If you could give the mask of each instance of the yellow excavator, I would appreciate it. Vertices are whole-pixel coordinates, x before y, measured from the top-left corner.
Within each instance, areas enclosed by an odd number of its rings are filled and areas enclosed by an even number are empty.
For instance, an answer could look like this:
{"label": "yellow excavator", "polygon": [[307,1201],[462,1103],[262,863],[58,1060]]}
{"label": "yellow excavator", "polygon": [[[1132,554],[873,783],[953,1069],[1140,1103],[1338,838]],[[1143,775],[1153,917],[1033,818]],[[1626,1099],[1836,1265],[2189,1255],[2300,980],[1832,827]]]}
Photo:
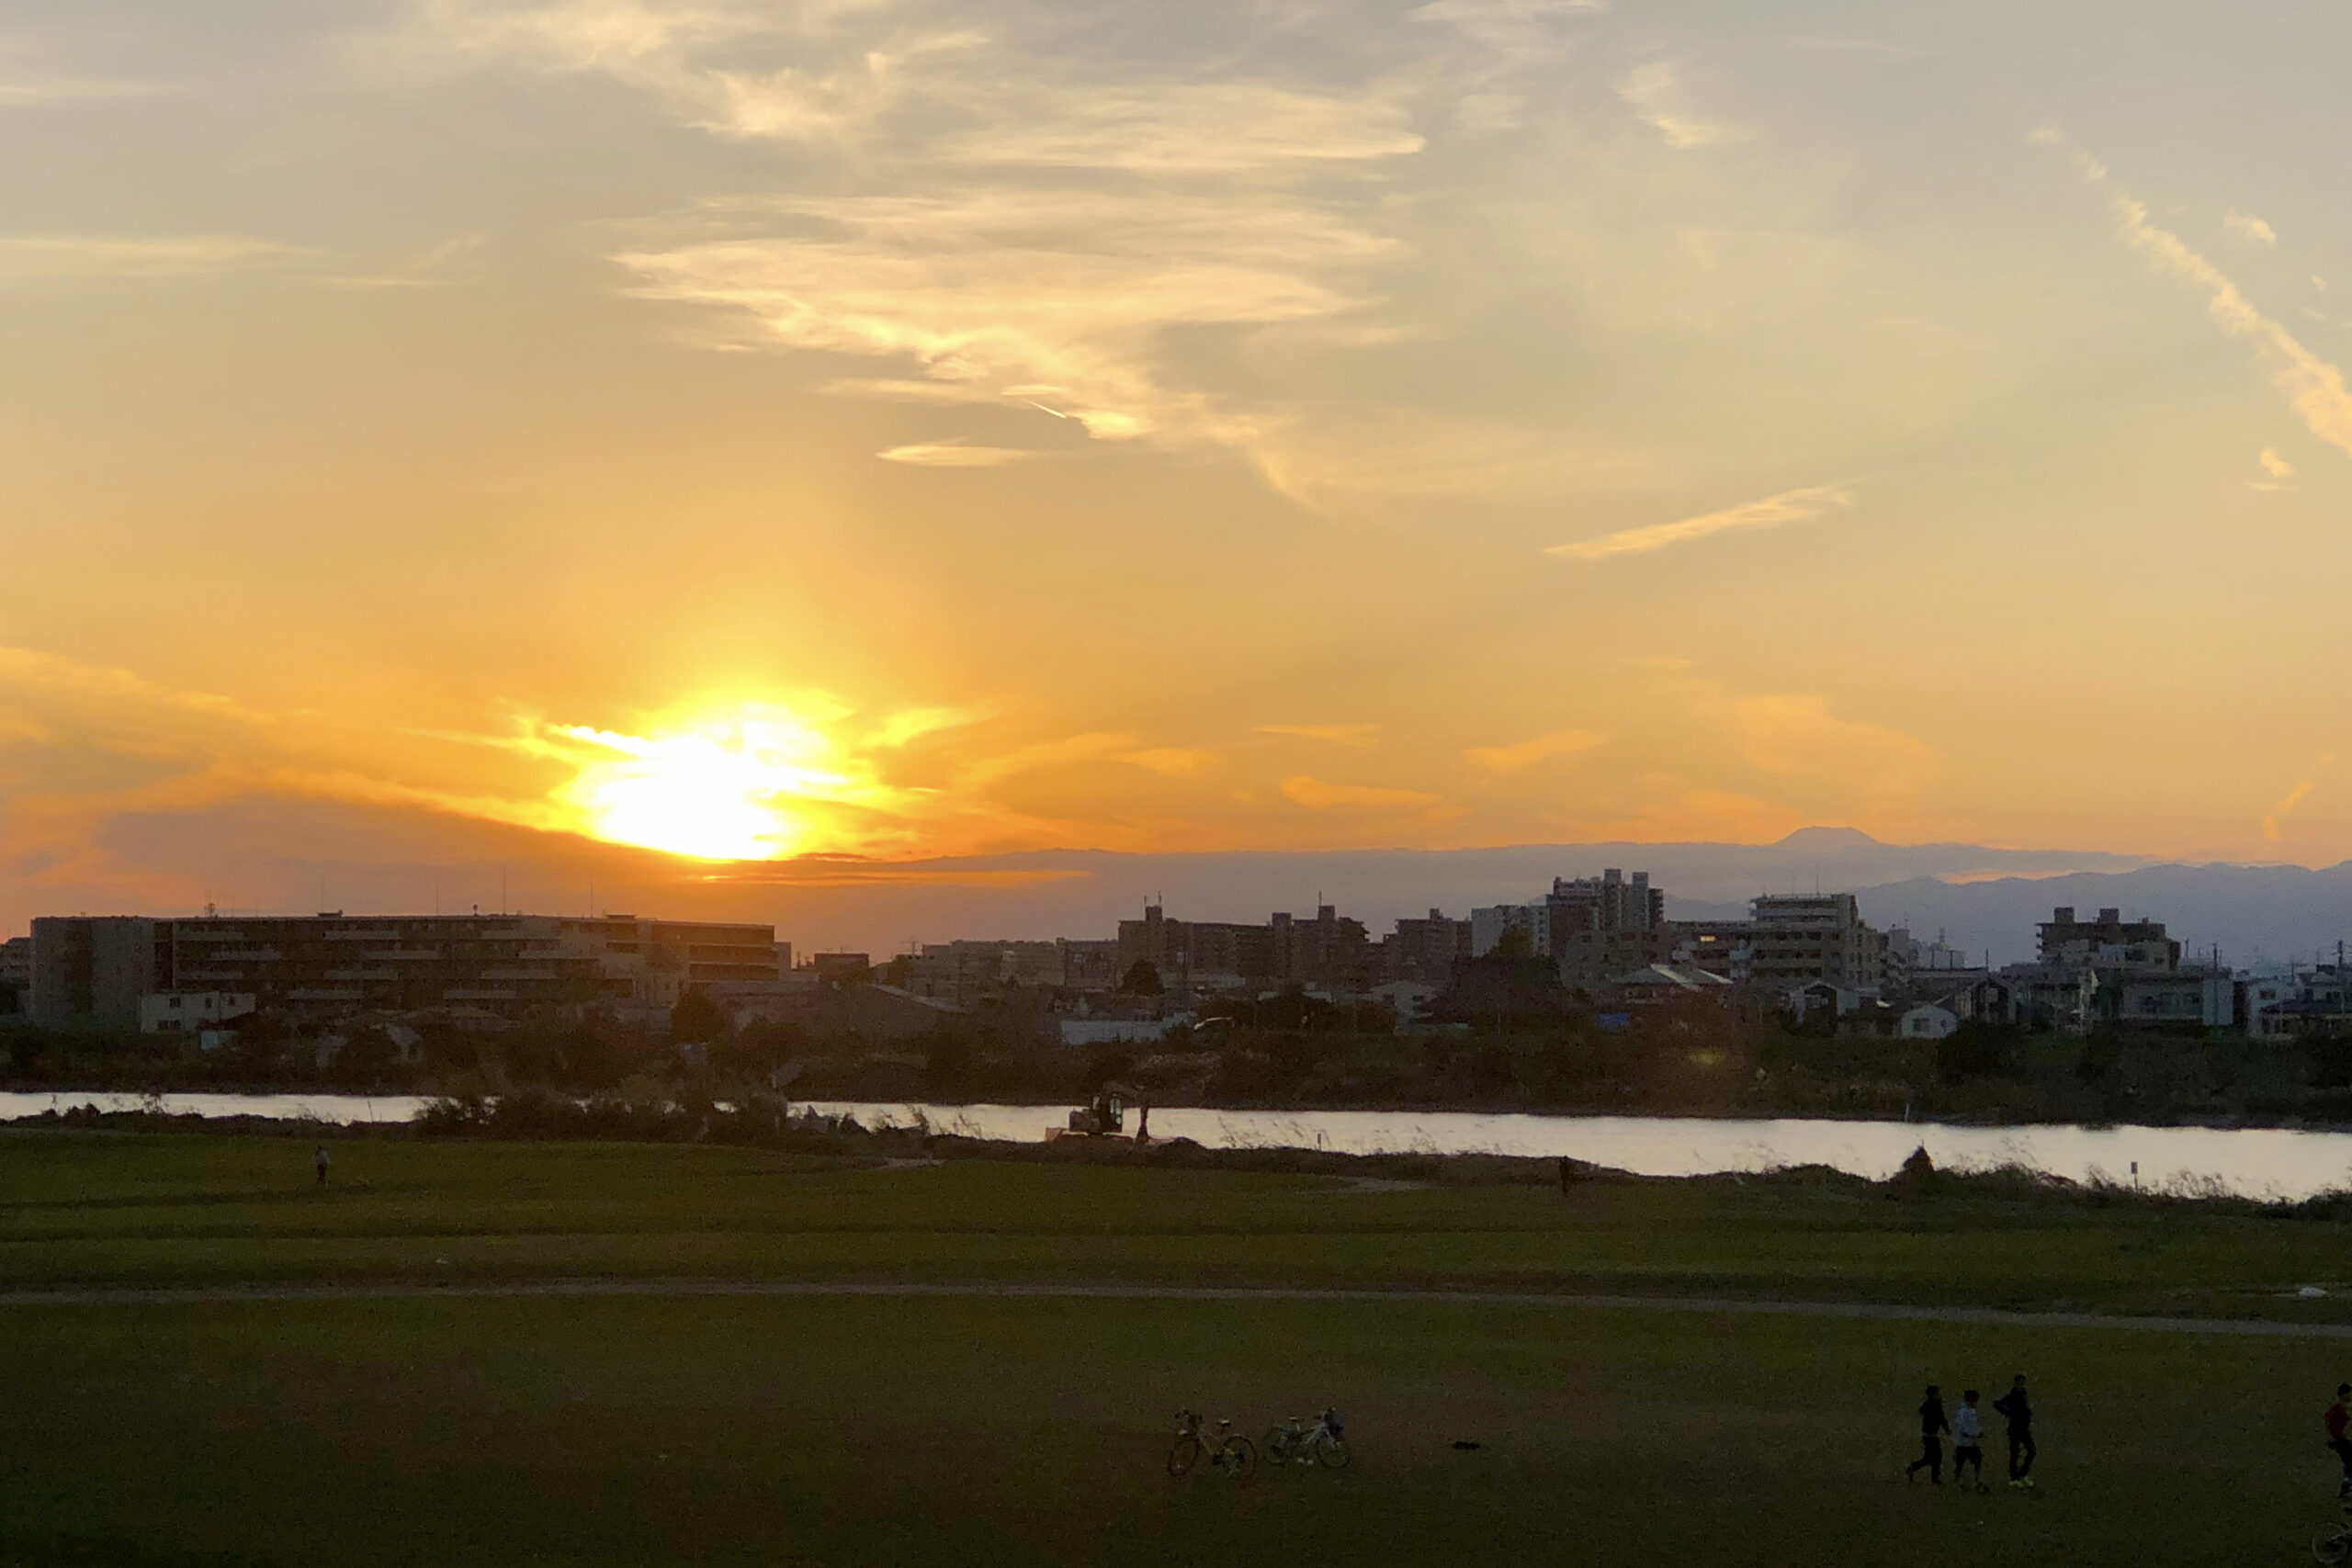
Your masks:
{"label": "yellow excavator", "polygon": [[1114,1080],[1102,1084],[1089,1105],[1069,1111],[1065,1127],[1048,1129],[1048,1137],[1126,1138],[1124,1125],[1126,1108],[1134,1104],[1138,1113],[1137,1127],[1132,1138],[1139,1144],[1150,1142],[1148,1130],[1149,1100],[1132,1086]]}

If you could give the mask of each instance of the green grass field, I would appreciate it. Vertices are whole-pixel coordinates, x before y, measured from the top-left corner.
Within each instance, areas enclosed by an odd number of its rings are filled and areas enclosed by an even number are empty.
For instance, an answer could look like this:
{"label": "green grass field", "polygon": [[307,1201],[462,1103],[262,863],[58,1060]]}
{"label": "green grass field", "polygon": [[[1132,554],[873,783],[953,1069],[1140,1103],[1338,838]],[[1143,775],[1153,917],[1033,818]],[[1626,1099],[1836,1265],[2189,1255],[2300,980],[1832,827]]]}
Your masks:
{"label": "green grass field", "polygon": [[[2092,1327],[1984,1326],[1477,1303],[657,1296],[6,1304],[0,1319],[0,1563],[1443,1562],[2291,1562],[2335,1506],[2316,1413],[2352,1362],[2352,1342]],[[979,1162],[870,1170],[733,1149],[340,1140],[330,1190],[309,1186],[308,1145],[289,1139],[10,1133],[0,1140],[0,1279],[8,1286],[514,1280],[593,1276],[1308,1283],[1774,1295],[2247,1314],[2330,1311],[2282,1298],[2301,1282],[2349,1273],[2341,1227],[2298,1222],[1894,1201],[1749,1185],[1351,1190],[1329,1179]],[[1978,1496],[1904,1484],[1919,1384],[1999,1386],[2022,1368],[2038,1390],[2042,1491]],[[1250,1430],[1331,1402],[1345,1411],[1357,1457],[1350,1470],[1169,1480],[1162,1462],[1178,1404],[1240,1416]]]}

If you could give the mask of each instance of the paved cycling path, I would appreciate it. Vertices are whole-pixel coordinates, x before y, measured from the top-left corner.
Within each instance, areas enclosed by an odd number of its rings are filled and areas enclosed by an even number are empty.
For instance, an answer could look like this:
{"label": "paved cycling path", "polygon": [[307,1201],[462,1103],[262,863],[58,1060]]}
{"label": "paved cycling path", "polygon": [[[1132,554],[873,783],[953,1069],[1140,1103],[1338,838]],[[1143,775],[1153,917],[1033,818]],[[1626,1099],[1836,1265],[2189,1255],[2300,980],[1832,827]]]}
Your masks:
{"label": "paved cycling path", "polygon": [[2268,1337],[2352,1338],[2352,1324],[2181,1317],[1795,1300],[1394,1289],[1210,1287],[1115,1282],[1014,1283],[774,1281],[684,1279],[561,1279],[528,1281],[463,1283],[254,1284],[168,1288],[72,1288],[0,1291],[0,1305],[118,1305],[433,1299],[653,1297],[946,1298],[1476,1305],[1751,1315],[2039,1328],[2067,1327]]}

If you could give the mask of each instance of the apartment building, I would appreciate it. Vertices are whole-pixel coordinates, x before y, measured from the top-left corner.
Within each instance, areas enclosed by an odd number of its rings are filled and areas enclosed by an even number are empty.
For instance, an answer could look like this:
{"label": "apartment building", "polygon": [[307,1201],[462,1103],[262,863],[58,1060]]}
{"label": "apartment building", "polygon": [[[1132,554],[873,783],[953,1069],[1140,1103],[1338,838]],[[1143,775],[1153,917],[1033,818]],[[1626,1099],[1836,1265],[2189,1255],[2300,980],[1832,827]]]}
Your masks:
{"label": "apartment building", "polygon": [[1555,879],[1544,900],[1549,935],[1555,945],[1566,938],[1581,934],[1608,934],[1657,930],[1665,925],[1663,889],[1652,887],[1647,872],[1634,872],[1629,878],[1621,869],[1606,869],[1599,878]]}
{"label": "apartment building", "polygon": [[2078,1032],[2104,1026],[2232,1027],[2239,1021],[2238,983],[2224,970],[2180,963],[2181,944],[2169,936],[2164,922],[2143,919],[2125,920],[2118,908],[2101,908],[2093,919],[2081,919],[2072,907],[2056,907],[2050,920],[2038,924],[2039,953],[2034,963],[2007,966],[1999,976],[2011,987],[2019,1019]]}
{"label": "apartment building", "polygon": [[1883,983],[1886,960],[1886,938],[1861,919],[1854,894],[1843,893],[1808,896],[1764,896],[1752,900],[1750,976],[1757,983],[1785,989],[1819,982],[1848,989],[1874,989]]}
{"label": "apartment building", "polygon": [[1754,926],[1744,920],[1687,920],[1671,922],[1667,930],[1667,947],[1673,967],[1702,970],[1736,982],[1751,980],[1754,957]]}
{"label": "apartment building", "polygon": [[1375,957],[1366,927],[1360,920],[1337,915],[1335,906],[1320,905],[1313,920],[1299,920],[1288,912],[1275,912],[1261,925],[1169,920],[1159,905],[1146,906],[1141,919],[1119,922],[1118,953],[1122,975],[1139,961],[1151,963],[1166,987],[1175,990],[1226,990],[1251,983],[1294,984],[1349,991],[1365,989],[1377,977]]}
{"label": "apartment building", "polygon": [[35,918],[30,929],[28,1014],[34,1023],[48,1027],[78,1027],[130,1032],[141,1028],[141,1000],[153,992],[175,988],[169,983],[158,984],[158,972],[169,973],[168,922],[140,917]]}
{"label": "apartment building", "polygon": [[0,942],[0,1018],[28,1011],[31,976],[31,940],[29,935],[11,938]]}
{"label": "apartment building", "polygon": [[1450,978],[1457,961],[1474,955],[1474,922],[1448,918],[1439,908],[1430,908],[1426,919],[1399,918],[1392,933],[1381,942],[1380,970],[1388,982],[1427,987],[1442,987]]}
{"label": "apartment building", "polygon": [[774,978],[790,959],[769,926],[653,920],[625,915],[595,919],[521,915],[346,917],[330,912],[317,916],[158,919],[141,917],[44,917],[32,922],[33,1021],[51,1027],[140,1030],[147,997],[252,996],[257,1009],[320,1018],[366,1012],[438,1013],[466,1023],[513,1022],[537,1011],[603,1004],[620,1010],[667,1011],[690,985]]}
{"label": "apartment building", "polygon": [[1548,955],[1550,951],[1550,909],[1543,903],[1517,905],[1502,905],[1472,908],[1469,923],[1472,931],[1471,956],[1483,958],[1495,953],[1509,931],[1523,932],[1527,953],[1532,955]]}
{"label": "apartment building", "polygon": [[2168,937],[2165,923],[2143,919],[2125,921],[2117,908],[2101,908],[2094,920],[2079,920],[2073,907],[2056,907],[2052,920],[2038,924],[2038,958],[2044,964],[2080,963],[2100,969],[2171,971],[2178,967],[2182,944]]}

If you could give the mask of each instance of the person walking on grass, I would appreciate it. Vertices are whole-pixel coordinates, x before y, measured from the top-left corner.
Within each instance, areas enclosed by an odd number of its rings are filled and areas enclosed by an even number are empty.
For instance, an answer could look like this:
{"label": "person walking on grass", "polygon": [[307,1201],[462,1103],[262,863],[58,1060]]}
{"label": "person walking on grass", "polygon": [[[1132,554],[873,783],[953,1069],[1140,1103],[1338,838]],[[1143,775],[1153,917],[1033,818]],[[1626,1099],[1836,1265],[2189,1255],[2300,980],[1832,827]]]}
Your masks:
{"label": "person walking on grass", "polygon": [[1928,1385],[1923,1404],[1918,1408],[1921,1429],[1922,1449],[1920,1457],[1906,1467],[1906,1482],[1915,1482],[1917,1472],[1923,1469],[1928,1471],[1934,1484],[1940,1485],[1942,1462],[1941,1436],[1950,1429],[1938,1385]]}
{"label": "person walking on grass", "polygon": [[2011,1389],[1992,1407],[2005,1416],[2007,1426],[2009,1484],[2014,1488],[2030,1489],[2034,1484],[2030,1473],[2037,1452],[2031,1427],[2032,1415],[2024,1373],[2016,1374]]}
{"label": "person walking on grass", "polygon": [[324,1145],[321,1144],[315,1148],[313,1161],[317,1185],[327,1185],[330,1162],[330,1157]]}
{"label": "person walking on grass", "polygon": [[2327,1447],[2338,1460],[2343,1471],[2343,1479],[2339,1487],[2339,1496],[2352,1499],[2352,1437],[2347,1437],[2347,1431],[2352,1429],[2352,1410],[2347,1410],[2346,1399],[2352,1396],[2352,1383],[2339,1383],[2335,1399],[2324,1414]]}
{"label": "person walking on grass", "polygon": [[1963,1404],[1951,1417],[1955,1484],[1963,1488],[1969,1484],[1969,1472],[1973,1469],[1975,1488],[1980,1494],[1988,1490],[1983,1479],[1982,1419],[1978,1408],[1979,1392],[1974,1389],[1966,1389],[1963,1394]]}

